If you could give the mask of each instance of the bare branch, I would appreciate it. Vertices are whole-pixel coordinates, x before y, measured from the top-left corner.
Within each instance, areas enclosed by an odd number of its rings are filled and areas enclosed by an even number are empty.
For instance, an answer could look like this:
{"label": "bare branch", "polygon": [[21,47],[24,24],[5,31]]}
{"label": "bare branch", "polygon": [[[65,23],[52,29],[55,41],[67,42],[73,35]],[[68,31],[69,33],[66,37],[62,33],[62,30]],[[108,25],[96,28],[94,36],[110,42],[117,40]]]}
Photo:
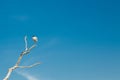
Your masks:
{"label": "bare branch", "polygon": [[27,36],[24,37],[25,43],[25,50],[29,49],[28,48],[27,45],[28,47],[27,42]]}
{"label": "bare branch", "polygon": [[31,50],[36,47],[36,46],[35,42],[29,49],[28,46],[27,41],[27,37],[26,35],[24,39],[25,41],[25,49],[20,55],[16,63],[13,67],[9,68],[7,74],[3,80],[8,80],[10,76],[13,71],[14,70],[18,68],[30,68],[40,64],[41,63],[36,63],[32,65],[28,66],[19,66],[20,63],[24,55],[28,54],[28,52],[29,54]]}
{"label": "bare branch", "polygon": [[30,50],[32,49],[37,46],[35,45],[37,44],[33,44],[28,50],[28,51],[32,51]]}
{"label": "bare branch", "polygon": [[40,64],[42,63],[39,62],[37,63],[35,63],[29,66],[17,66],[20,68],[31,68]]}
{"label": "bare branch", "polygon": [[24,54],[23,53],[25,52],[22,52],[19,57],[17,62],[16,62],[15,66],[18,66],[19,65],[22,58],[23,58]]}

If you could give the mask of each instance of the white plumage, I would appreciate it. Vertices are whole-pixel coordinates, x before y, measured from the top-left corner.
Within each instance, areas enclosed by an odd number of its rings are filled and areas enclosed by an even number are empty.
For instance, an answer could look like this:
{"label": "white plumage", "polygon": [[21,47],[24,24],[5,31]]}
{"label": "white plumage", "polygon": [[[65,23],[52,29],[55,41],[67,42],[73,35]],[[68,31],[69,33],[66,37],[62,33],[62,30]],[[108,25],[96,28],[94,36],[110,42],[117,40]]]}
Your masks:
{"label": "white plumage", "polygon": [[39,39],[35,36],[32,37],[32,38],[34,42],[37,42],[38,40]]}

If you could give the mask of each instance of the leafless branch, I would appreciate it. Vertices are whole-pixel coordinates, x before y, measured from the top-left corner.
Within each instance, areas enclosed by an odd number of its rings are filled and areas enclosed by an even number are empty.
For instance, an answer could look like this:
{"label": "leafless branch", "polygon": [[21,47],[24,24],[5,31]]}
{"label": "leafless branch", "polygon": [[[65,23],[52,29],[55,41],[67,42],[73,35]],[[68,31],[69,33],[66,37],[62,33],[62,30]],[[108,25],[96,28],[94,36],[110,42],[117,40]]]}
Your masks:
{"label": "leafless branch", "polygon": [[35,63],[29,66],[17,66],[20,68],[31,68],[40,64],[42,63],[39,62],[37,63]]}
{"label": "leafless branch", "polygon": [[25,41],[25,50],[29,49],[28,48],[27,41],[27,37],[26,35],[24,39]]}
{"label": "leafless branch", "polygon": [[13,67],[9,68],[7,74],[3,80],[8,80],[10,76],[13,71],[14,70],[18,68],[30,68],[40,64],[41,63],[36,63],[32,65],[28,66],[19,66],[20,63],[24,55],[28,54],[28,52],[29,54],[31,50],[35,47],[36,47],[36,46],[35,42],[29,49],[28,46],[27,41],[27,37],[26,35],[24,39],[25,41],[25,49],[20,55],[16,63]]}

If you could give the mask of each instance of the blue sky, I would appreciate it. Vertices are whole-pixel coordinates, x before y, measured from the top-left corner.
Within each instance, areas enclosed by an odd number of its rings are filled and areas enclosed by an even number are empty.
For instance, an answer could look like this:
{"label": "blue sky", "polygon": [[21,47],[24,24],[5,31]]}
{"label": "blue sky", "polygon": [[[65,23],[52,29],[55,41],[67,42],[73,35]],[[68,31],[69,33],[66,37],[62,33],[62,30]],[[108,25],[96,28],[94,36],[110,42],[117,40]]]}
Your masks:
{"label": "blue sky", "polygon": [[38,66],[34,67],[30,69],[18,69],[13,72],[9,80],[120,80],[120,23],[120,10],[119,0],[3,0],[5,1],[0,0],[0,38],[1,36],[0,42],[1,46],[0,47],[0,79],[2,80],[6,73],[8,68],[14,65],[19,55],[24,49],[24,36],[27,35],[28,37],[29,47],[33,43],[31,39],[31,35],[37,35],[39,39],[38,46],[34,49],[32,51],[29,55],[24,57],[20,65],[29,65],[39,61],[43,63]]}

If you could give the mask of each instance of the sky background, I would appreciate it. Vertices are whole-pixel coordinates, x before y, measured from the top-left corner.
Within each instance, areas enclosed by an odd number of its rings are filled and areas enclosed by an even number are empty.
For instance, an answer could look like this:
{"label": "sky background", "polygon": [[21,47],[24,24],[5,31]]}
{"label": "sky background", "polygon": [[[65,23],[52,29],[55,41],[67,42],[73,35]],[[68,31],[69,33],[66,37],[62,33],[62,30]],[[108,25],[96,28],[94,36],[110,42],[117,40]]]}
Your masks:
{"label": "sky background", "polygon": [[4,78],[9,67],[12,67],[16,63],[17,59],[20,54],[24,49],[24,36],[27,35],[28,37],[29,46],[33,44],[31,37],[34,35],[38,36],[39,40],[38,45],[35,49],[33,49],[29,55],[24,57],[20,65],[29,65],[39,61],[43,63],[42,64],[29,69],[18,69],[13,72],[9,80],[120,80],[120,0],[0,0],[0,80]]}

